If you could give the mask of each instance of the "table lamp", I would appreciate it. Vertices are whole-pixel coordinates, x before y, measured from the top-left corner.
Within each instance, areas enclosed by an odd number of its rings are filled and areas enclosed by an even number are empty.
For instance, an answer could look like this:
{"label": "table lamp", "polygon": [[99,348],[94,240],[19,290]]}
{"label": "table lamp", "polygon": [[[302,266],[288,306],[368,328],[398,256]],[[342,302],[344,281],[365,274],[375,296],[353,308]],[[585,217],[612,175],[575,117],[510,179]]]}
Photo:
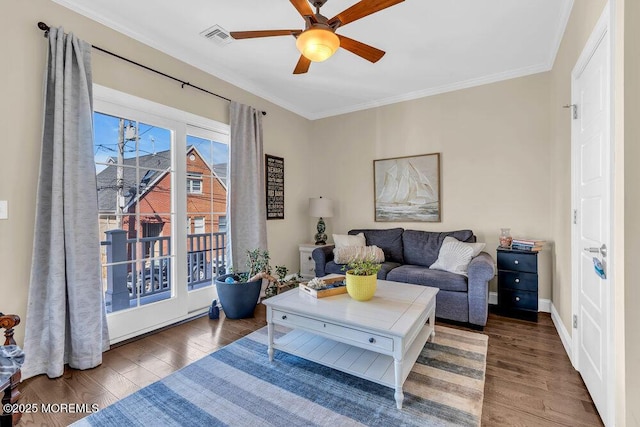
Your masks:
{"label": "table lamp", "polygon": [[317,234],[315,234],[315,245],[322,245],[326,244],[327,236],[325,233],[326,229],[326,226],[323,218],[329,218],[333,216],[333,200],[320,197],[318,198],[309,198],[309,214],[310,216],[319,218],[317,225]]}

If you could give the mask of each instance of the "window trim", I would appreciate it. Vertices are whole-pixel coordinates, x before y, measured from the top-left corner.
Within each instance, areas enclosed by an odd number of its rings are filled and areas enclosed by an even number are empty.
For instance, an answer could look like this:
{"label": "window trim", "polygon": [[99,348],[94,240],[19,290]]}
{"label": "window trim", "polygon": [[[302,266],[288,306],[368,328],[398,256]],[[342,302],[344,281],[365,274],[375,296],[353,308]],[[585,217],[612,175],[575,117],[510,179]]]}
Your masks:
{"label": "window trim", "polygon": [[[186,176],[187,190],[187,194],[203,194],[203,174],[197,173],[187,172]],[[195,182],[199,182],[199,188],[195,189],[193,185]]]}
{"label": "window trim", "polygon": [[[194,134],[193,130],[200,130],[204,133],[215,135],[215,141],[230,144],[230,129],[229,125],[155,102],[99,85],[93,84],[94,110],[101,113],[124,117],[135,117],[148,124],[163,126],[174,131],[172,151],[172,178],[171,187],[175,189],[172,198],[172,234],[171,253],[176,266],[187,264],[187,227],[181,224],[187,224],[187,189],[185,184],[187,167],[183,154],[186,150],[187,134]],[[203,305],[203,301],[211,301],[211,292],[216,287],[187,292],[187,286],[175,286],[175,298],[112,313],[108,317],[111,343],[115,343],[156,329],[160,327],[186,319],[196,314],[206,313],[210,304]],[[187,283],[187,270],[182,268],[172,268],[172,283]],[[158,313],[164,313],[160,318],[156,317]],[[135,324],[135,332],[130,326]]]}
{"label": "window trim", "polygon": [[[204,216],[198,216],[193,218],[193,225],[194,227],[193,234],[204,234],[206,231],[206,217]],[[201,232],[198,232],[200,228]]]}

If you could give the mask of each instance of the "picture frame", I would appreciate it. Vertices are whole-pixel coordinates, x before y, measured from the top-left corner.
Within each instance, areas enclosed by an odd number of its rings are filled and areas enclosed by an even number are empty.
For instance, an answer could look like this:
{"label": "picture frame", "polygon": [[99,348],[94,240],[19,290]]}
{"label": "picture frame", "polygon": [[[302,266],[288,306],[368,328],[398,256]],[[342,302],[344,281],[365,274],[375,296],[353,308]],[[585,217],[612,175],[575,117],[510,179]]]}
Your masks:
{"label": "picture frame", "polygon": [[266,202],[266,220],[280,219],[284,219],[284,158],[265,154],[265,180]]}
{"label": "picture frame", "polygon": [[441,205],[440,152],[428,154],[373,160],[374,178],[374,213],[376,222],[440,222],[442,214]]}

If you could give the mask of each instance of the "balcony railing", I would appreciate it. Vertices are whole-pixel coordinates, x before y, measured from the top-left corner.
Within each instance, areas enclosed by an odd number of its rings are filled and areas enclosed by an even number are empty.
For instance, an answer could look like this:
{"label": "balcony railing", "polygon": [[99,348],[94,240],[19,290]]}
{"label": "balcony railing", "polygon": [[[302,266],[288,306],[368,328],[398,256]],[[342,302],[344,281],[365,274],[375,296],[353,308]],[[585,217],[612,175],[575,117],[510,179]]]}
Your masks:
{"label": "balcony railing", "polygon": [[[148,237],[140,239],[127,239],[125,230],[112,230],[105,232],[107,240],[100,243],[106,247],[106,285],[105,300],[108,313],[136,306],[140,298],[140,305],[160,300],[170,298],[172,286],[170,253],[171,237]],[[226,272],[226,232],[191,234],[187,236],[187,287],[191,290],[211,285],[214,277]]]}

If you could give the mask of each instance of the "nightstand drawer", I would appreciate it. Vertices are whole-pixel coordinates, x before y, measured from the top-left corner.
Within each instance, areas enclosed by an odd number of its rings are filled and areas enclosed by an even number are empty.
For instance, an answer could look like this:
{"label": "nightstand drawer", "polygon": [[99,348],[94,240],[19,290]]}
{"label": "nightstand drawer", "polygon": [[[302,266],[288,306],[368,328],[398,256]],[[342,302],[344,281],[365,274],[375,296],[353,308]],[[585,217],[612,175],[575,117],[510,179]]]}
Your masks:
{"label": "nightstand drawer", "polygon": [[516,271],[498,270],[498,282],[501,289],[508,289],[529,291],[533,292],[537,292],[538,288],[538,275],[534,273],[520,272]]}
{"label": "nightstand drawer", "polygon": [[498,251],[497,262],[499,270],[508,270],[526,272],[537,273],[537,257],[535,253],[531,254],[512,252],[508,252]]}
{"label": "nightstand drawer", "polygon": [[499,295],[499,306],[504,309],[532,310],[537,312],[538,308],[538,299],[537,292],[520,291],[507,289],[501,289]]}

